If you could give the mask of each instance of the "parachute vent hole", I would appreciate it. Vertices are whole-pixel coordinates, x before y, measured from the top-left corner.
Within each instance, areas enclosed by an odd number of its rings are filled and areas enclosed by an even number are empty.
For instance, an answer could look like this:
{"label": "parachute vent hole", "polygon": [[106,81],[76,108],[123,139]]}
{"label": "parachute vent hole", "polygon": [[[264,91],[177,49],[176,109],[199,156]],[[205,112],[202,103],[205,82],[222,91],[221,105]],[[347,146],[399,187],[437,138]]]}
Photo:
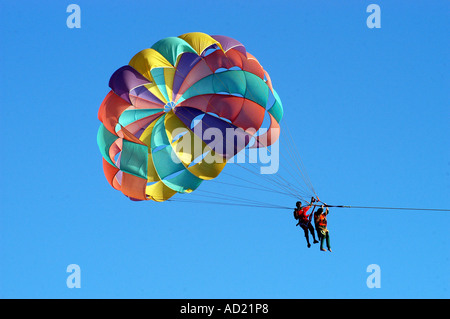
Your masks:
{"label": "parachute vent hole", "polygon": [[119,167],[120,167],[120,162],[121,152],[118,152],[114,157],[114,161],[116,166]]}
{"label": "parachute vent hole", "polygon": [[241,97],[244,98],[244,95],[238,93],[234,93],[225,91],[220,91],[222,92],[218,92],[214,93],[217,94],[231,96]]}
{"label": "parachute vent hole", "polygon": [[201,123],[201,121],[205,115],[206,114],[201,114],[193,118],[191,122],[190,127],[192,130],[200,121]]}
{"label": "parachute vent hole", "polygon": [[164,176],[164,180],[169,180],[174,178],[181,174],[181,173],[185,171],[183,170],[179,171],[178,171],[171,174],[165,177]]}
{"label": "parachute vent hole", "polygon": [[207,155],[211,153],[210,149],[209,151],[206,152],[202,154],[196,158],[190,163],[188,167],[191,167],[203,161],[203,160]]}
{"label": "parachute vent hole", "polygon": [[228,69],[224,68],[220,68],[218,69],[213,73],[219,73],[228,71]]}
{"label": "parachute vent hole", "polygon": [[213,116],[222,120],[231,124],[232,123],[231,120],[227,119],[228,118],[221,117],[217,114],[212,112],[208,112],[207,114]]}
{"label": "parachute vent hole", "polygon": [[215,44],[212,45],[204,50],[201,55],[204,57],[205,57],[216,51],[218,48],[219,47]]}
{"label": "parachute vent hole", "polygon": [[152,153],[155,153],[164,149],[168,146],[166,145],[161,145],[152,150]]}
{"label": "parachute vent hole", "polygon": [[215,74],[229,71],[242,71],[242,69],[241,68],[237,66],[234,66],[230,68],[229,69],[221,67],[222,68],[219,68],[214,72]]}
{"label": "parachute vent hole", "polygon": [[115,178],[115,179],[119,185],[122,185],[122,182],[123,172],[119,170],[117,174],[116,174],[114,178]]}
{"label": "parachute vent hole", "polygon": [[275,103],[276,101],[274,96],[270,90],[269,89],[269,94],[266,106],[266,110],[268,111]]}
{"label": "parachute vent hole", "polygon": [[171,110],[175,107],[175,103],[171,101],[172,102],[168,102],[164,107],[164,111],[166,112],[169,112]]}
{"label": "parachute vent hole", "polygon": [[179,140],[185,135],[189,132],[187,131],[188,130],[184,131],[174,136],[171,142],[172,143],[173,143]]}

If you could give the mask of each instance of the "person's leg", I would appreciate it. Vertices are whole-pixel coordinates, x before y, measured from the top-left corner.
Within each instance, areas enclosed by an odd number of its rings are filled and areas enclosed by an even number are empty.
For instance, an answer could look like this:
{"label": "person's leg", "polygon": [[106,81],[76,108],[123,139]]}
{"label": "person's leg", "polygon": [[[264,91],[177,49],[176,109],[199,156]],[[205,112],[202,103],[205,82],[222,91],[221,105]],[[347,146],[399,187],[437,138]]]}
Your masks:
{"label": "person's leg", "polygon": [[320,243],[321,238],[321,234],[319,228],[317,224],[315,224],[315,228],[317,233],[317,237]]}
{"label": "person's leg", "polygon": [[325,239],[326,236],[322,233],[322,232],[321,230],[320,245],[320,249],[321,251],[325,251],[324,247]]}
{"label": "person's leg", "polygon": [[311,245],[309,241],[309,237],[308,230],[307,226],[303,225],[300,225],[304,231],[305,236],[307,243],[308,249]]}
{"label": "person's leg", "polygon": [[331,252],[331,247],[330,240],[329,231],[327,231],[326,234],[326,242],[328,250]]}
{"label": "person's leg", "polygon": [[311,234],[313,239],[313,243],[316,244],[314,243],[318,243],[318,242],[315,237],[314,229],[311,223],[308,226],[308,228]]}

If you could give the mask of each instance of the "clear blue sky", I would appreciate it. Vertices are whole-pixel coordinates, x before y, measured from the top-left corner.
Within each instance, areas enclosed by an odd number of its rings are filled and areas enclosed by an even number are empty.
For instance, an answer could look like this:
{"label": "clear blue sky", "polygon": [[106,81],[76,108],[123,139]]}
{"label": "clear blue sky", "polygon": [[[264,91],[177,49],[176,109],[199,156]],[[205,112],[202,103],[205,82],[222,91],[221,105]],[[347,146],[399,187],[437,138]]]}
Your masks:
{"label": "clear blue sky", "polygon": [[[334,252],[321,253],[316,245],[309,249],[289,210],[281,210],[174,202],[133,202],[110,187],[103,175],[101,156],[96,143],[98,107],[107,93],[110,74],[127,63],[134,54],[163,38],[195,31],[232,36],[244,44],[270,74],[286,113],[281,125],[287,125],[293,135],[307,171],[320,198],[330,204],[343,205],[450,208],[449,9],[449,1],[196,1],[75,1],[81,8],[81,29],[68,29],[66,23],[68,1],[0,1],[1,128],[0,269],[0,298],[28,298],[450,298],[449,213],[386,210],[332,209],[328,220]],[[223,192],[293,207],[295,200],[254,190],[203,185]],[[371,2],[381,5],[381,29],[368,29],[366,8]],[[81,289],[66,288],[66,266],[77,263],[81,269]],[[381,288],[368,289],[366,266],[377,263],[381,268]],[[229,171],[240,172],[230,164]]]}

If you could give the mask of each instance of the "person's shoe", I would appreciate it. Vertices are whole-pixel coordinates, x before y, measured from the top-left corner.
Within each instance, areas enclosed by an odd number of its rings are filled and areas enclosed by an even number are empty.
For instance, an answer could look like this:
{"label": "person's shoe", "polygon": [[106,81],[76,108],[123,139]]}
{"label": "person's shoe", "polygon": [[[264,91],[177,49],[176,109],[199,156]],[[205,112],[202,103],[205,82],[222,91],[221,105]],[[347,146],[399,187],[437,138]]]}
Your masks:
{"label": "person's shoe", "polygon": [[328,251],[331,252],[333,251],[329,248]]}
{"label": "person's shoe", "polygon": [[327,251],[323,248],[319,249],[322,251]]}
{"label": "person's shoe", "polygon": [[310,248],[311,246],[310,242],[309,244],[308,242],[307,247]]}
{"label": "person's shoe", "polygon": [[314,241],[313,243],[315,244],[320,242],[316,240],[315,240]]}

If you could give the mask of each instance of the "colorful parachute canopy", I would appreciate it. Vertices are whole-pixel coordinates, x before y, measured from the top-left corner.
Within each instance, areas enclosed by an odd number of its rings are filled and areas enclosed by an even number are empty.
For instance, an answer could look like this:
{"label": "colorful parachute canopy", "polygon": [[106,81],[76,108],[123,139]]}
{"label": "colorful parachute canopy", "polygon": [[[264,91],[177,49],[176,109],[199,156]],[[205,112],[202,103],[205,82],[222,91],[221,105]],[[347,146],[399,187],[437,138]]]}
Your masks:
{"label": "colorful parachute canopy", "polygon": [[[98,146],[103,157],[103,167],[106,178],[112,186],[134,200],[165,201],[175,194],[193,192],[203,181],[217,177],[224,167],[227,161],[245,147],[267,147],[277,140],[279,133],[279,123],[283,114],[282,104],[272,85],[269,75],[241,43],[227,36],[211,36],[197,31],[176,37],[169,37],[156,42],[151,48],[142,50],[133,57],[129,64],[118,69],[111,77],[109,83],[111,90],[106,96],[99,109],[98,116],[101,123],[97,137]],[[266,115],[270,122],[268,130],[262,134],[257,135]]]}

